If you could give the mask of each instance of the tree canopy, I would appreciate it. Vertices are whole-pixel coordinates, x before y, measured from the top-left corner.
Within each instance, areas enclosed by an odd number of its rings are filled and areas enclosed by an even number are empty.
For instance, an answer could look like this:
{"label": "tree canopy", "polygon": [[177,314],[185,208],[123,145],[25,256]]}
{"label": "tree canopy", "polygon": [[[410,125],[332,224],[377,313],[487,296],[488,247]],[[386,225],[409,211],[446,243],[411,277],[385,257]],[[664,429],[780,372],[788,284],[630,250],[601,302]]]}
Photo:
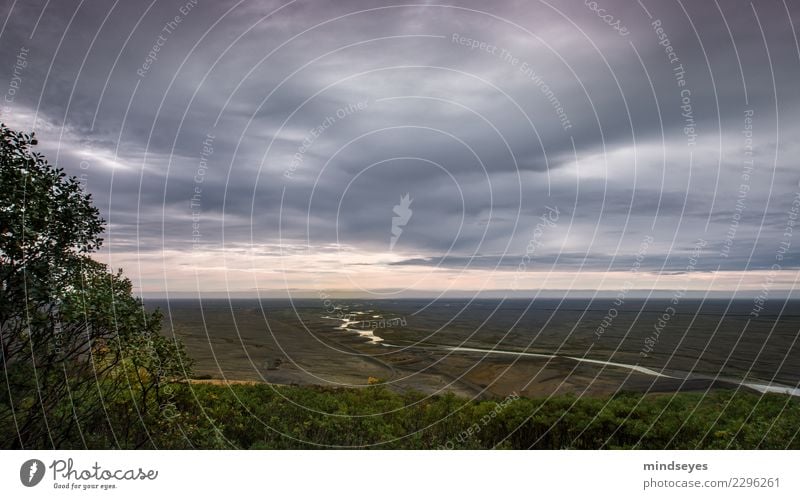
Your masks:
{"label": "tree canopy", "polygon": [[0,342],[2,346],[0,366],[6,381],[0,391],[0,447],[58,448],[96,446],[113,447],[159,446],[149,431],[164,424],[163,413],[175,414],[174,405],[164,393],[173,391],[170,384],[188,375],[190,363],[179,340],[161,335],[161,312],[146,310],[141,300],[133,295],[131,282],[119,271],[114,272],[90,257],[101,246],[104,222],[89,193],[84,192],[77,178],[68,176],[32,149],[38,144],[33,134],[14,131],[0,124]]}

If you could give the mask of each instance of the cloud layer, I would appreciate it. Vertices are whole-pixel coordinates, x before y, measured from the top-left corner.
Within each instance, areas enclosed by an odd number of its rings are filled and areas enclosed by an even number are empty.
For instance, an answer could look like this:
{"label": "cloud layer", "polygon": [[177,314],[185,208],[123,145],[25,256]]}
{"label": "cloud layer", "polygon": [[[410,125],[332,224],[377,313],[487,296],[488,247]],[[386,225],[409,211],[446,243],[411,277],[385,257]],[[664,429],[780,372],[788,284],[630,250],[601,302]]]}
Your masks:
{"label": "cloud layer", "polygon": [[[127,271],[143,293],[307,289],[384,290],[570,287],[615,289],[636,269],[637,287],[728,289],[763,287],[793,288],[800,260],[791,248],[799,201],[798,124],[800,57],[796,33],[798,10],[785,3],[610,1],[561,3],[461,1],[449,6],[368,1],[326,2],[89,2],[44,0],[7,4],[1,13],[0,82],[8,82],[1,119],[15,127],[36,130],[47,158],[82,178],[109,223],[105,259]],[[414,202],[401,234],[391,246],[394,210],[407,192]],[[543,226],[540,218],[556,208],[558,218]],[[689,265],[699,241],[703,244],[695,265]]]}

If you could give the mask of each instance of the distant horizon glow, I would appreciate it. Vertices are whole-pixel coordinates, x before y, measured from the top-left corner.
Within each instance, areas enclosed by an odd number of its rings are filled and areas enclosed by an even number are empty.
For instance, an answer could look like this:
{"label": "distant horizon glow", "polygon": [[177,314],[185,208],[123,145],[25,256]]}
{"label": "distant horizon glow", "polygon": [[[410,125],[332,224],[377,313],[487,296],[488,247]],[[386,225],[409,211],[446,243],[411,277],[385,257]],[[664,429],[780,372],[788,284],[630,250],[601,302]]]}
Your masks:
{"label": "distant horizon glow", "polygon": [[220,255],[188,256],[178,252],[161,254],[164,268],[171,268],[166,277],[157,262],[144,260],[141,255],[113,254],[100,259],[114,268],[152,270],[133,273],[141,278],[134,281],[135,292],[147,296],[158,296],[167,294],[192,296],[197,294],[269,296],[313,296],[321,292],[349,296],[390,299],[397,296],[434,296],[439,293],[468,295],[472,293],[504,292],[512,296],[546,291],[615,294],[626,290],[639,293],[685,291],[731,294],[740,293],[780,296],[796,290],[800,272],[792,270],[710,271],[686,273],[642,271],[634,275],[624,271],[557,271],[533,270],[520,273],[514,270],[459,270],[413,266],[405,268],[382,264],[341,263],[341,268],[328,272],[325,260],[316,267],[310,263],[313,259],[296,258],[291,263],[276,257],[273,265],[266,261],[254,267],[252,260],[234,258],[229,263]]}

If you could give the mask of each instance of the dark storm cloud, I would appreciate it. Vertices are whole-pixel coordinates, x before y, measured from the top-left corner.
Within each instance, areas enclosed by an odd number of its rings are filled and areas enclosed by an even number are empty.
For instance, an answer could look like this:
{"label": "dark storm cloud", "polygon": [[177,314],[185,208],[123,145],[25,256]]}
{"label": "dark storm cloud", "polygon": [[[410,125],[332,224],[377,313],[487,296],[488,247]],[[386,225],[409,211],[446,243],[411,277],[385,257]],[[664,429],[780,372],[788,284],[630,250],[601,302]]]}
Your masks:
{"label": "dark storm cloud", "polygon": [[[794,33],[798,10],[781,2],[644,2],[604,0],[598,3],[631,32],[623,37],[580,1],[569,5],[525,2],[457,2],[453,7],[397,6],[389,2],[183,2],[23,2],[7,3],[0,14],[8,19],[0,38],[0,82],[10,82],[21,46],[31,54],[5,120],[30,128],[35,114],[44,152],[74,174],[82,174],[111,225],[113,249],[147,252],[188,247],[194,208],[202,221],[204,243],[211,245],[285,242],[324,246],[336,242],[371,251],[387,251],[394,206],[409,192],[414,211],[395,250],[411,256],[402,265],[490,268],[516,266],[546,205],[562,213],[538,261],[565,270],[580,268],[625,270],[642,237],[654,234],[661,245],[652,256],[653,269],[680,270],[685,248],[702,237],[714,248],[703,262],[704,269],[767,268],[781,240],[800,173],[796,166],[799,56]],[[754,171],[743,181],[745,113],[752,109]],[[722,259],[716,252],[736,222],[730,256]],[[203,142],[210,138],[213,149],[202,168]],[[699,134],[695,145],[688,146],[687,123]],[[743,182],[748,189],[737,212]],[[190,201],[200,187],[201,192],[193,209]],[[795,259],[784,261],[784,267],[798,267]]]}

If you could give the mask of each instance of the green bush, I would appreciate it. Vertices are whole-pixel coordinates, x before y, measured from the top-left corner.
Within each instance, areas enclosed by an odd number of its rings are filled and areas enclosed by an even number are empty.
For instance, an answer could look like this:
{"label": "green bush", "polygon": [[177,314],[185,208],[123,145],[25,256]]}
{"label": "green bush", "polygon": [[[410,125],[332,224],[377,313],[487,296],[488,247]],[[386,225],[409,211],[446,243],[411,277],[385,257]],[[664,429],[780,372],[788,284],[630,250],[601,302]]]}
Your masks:
{"label": "green bush", "polygon": [[398,394],[380,387],[353,389],[259,385],[197,385],[190,385],[193,400],[181,409],[182,413],[195,415],[196,427],[221,434],[216,442],[227,448],[288,449],[337,448],[436,449],[484,449],[499,448],[522,449],[588,449],[799,448],[797,430],[800,420],[800,402],[785,395],[719,391],[708,394],[686,393],[671,395],[624,394],[616,397],[576,398],[572,396],[559,396],[544,400],[519,398],[500,407],[501,401],[471,401],[450,395],[428,397],[421,394]]}

